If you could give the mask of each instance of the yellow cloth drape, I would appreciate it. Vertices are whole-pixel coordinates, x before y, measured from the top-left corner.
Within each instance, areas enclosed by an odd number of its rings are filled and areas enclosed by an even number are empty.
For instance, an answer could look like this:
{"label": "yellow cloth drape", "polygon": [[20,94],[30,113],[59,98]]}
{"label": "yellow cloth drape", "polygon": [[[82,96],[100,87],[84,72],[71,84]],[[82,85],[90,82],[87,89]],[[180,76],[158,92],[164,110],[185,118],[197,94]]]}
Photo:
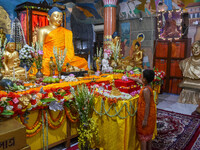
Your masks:
{"label": "yellow cloth drape", "polygon": [[[99,147],[103,149],[104,150],[139,150],[140,148],[140,143],[137,138],[136,129],[136,113],[133,117],[129,116],[125,119],[121,119],[117,116],[113,117],[109,117],[108,115],[104,115],[100,116],[100,115],[94,112],[93,114],[93,118],[96,122],[98,126],[100,140]],[[132,98],[129,100],[122,100],[117,102],[116,107],[117,111],[119,111],[123,104],[126,103],[130,113],[130,102],[132,103],[135,109],[131,109],[131,113],[132,115],[137,108],[137,103],[138,97],[134,97],[136,98]],[[101,100],[102,98],[100,96],[95,98],[95,108],[97,112],[101,112]],[[119,114],[122,118],[128,115],[128,113],[125,107],[123,107],[123,108]],[[108,101],[108,97],[104,102],[105,106],[105,108],[108,112],[109,107],[111,106]],[[114,107],[110,109],[109,115],[113,115],[116,114]],[[153,139],[154,139],[157,134],[157,128],[155,128]],[[103,113],[105,112],[104,110]]]}
{"label": "yellow cloth drape", "polygon": [[[50,57],[53,57],[55,63],[55,56],[54,58],[53,48],[55,47],[58,49],[64,50],[66,47],[67,51],[67,55],[65,59],[63,67],[63,71],[65,72],[67,63],[70,63],[70,65],[75,66],[79,68],[84,68],[85,70],[89,70],[88,69],[87,61],[85,59],[74,55],[73,36],[71,31],[66,29],[62,27],[60,27],[50,32],[45,39],[43,47],[43,54],[42,71],[44,75],[49,76],[50,74],[50,70],[49,65]],[[33,74],[35,74],[37,73],[37,69],[36,68],[32,68]],[[55,74],[57,75],[58,73],[56,70]]]}

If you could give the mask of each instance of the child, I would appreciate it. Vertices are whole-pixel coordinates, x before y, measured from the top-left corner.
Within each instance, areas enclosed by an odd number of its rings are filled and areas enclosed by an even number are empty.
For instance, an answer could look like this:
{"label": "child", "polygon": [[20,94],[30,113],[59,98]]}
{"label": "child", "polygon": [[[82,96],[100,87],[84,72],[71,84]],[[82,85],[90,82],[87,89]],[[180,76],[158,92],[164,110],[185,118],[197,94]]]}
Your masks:
{"label": "child", "polygon": [[139,96],[137,114],[137,119],[136,123],[137,133],[139,140],[141,143],[141,150],[151,150],[151,144],[154,130],[156,122],[156,115],[154,99],[153,95],[153,91],[151,85],[152,80],[153,82],[154,76],[155,74],[153,70],[147,69],[143,71],[143,72],[141,80],[136,78],[129,78],[144,85],[140,92]]}

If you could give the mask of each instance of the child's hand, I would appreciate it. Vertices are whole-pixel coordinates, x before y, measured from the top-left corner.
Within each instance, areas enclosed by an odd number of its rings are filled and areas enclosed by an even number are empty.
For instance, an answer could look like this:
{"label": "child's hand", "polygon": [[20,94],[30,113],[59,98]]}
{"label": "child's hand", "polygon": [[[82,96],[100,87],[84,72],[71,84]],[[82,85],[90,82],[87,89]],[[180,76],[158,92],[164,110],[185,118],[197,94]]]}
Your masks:
{"label": "child's hand", "polygon": [[142,123],[142,126],[143,128],[147,126],[147,120],[145,118]]}

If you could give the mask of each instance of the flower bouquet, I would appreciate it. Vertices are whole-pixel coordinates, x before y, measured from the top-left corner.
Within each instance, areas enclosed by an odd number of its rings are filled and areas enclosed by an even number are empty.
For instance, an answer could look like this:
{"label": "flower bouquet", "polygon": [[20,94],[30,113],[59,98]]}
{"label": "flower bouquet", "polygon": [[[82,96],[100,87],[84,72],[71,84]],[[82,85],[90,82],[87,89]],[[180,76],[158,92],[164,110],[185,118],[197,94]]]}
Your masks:
{"label": "flower bouquet", "polygon": [[26,44],[23,48],[19,50],[19,58],[21,61],[21,66],[23,67],[25,65],[28,67],[26,68],[30,68],[33,62],[33,57],[32,53],[34,53],[34,48],[33,48]]}
{"label": "flower bouquet", "polygon": [[33,59],[34,63],[35,61],[35,66],[38,70],[37,74],[36,75],[37,78],[42,78],[43,76],[42,72],[41,71],[42,67],[43,55],[43,43],[40,43],[36,42],[36,45],[35,50],[32,54],[31,52]]}
{"label": "flower bouquet", "polygon": [[98,142],[98,132],[96,124],[92,119],[92,114],[94,102],[94,89],[93,91],[88,89],[86,85],[79,85],[81,86],[77,86],[76,90],[73,88],[70,89],[72,95],[74,96],[75,100],[75,105],[78,111],[79,116],[80,124],[78,131],[79,136],[78,139],[79,145],[79,149],[83,150],[91,148],[92,144],[94,144],[97,140]]}
{"label": "flower bouquet", "polygon": [[56,60],[57,69],[59,74],[59,78],[61,78],[61,73],[62,69],[65,59],[67,51],[66,47],[64,50],[64,51],[60,49],[58,49],[54,47],[53,50],[54,55]]}

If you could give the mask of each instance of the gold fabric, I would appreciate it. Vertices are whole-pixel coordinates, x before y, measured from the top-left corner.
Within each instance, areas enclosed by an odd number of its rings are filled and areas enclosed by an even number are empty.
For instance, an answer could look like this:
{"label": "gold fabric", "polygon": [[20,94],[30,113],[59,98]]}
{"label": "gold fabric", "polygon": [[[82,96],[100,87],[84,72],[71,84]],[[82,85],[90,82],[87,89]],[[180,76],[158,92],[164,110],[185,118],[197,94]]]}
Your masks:
{"label": "gold fabric", "polygon": [[[129,116],[125,119],[120,119],[118,116],[114,117],[109,117],[108,115],[104,115],[100,116],[100,115],[94,112],[93,114],[93,118],[96,122],[98,126],[100,140],[99,147],[100,148],[104,150],[139,150],[140,148],[140,144],[137,137],[136,130],[136,113],[134,117]],[[119,111],[123,104],[126,102],[129,110],[130,104],[131,101],[135,109],[137,108],[137,103],[138,97],[136,98],[132,98],[128,100],[121,100],[117,102],[116,107],[117,111]],[[96,97],[95,100],[95,109],[99,112],[101,112],[101,101],[102,97]],[[128,115],[128,113],[125,107],[123,107],[123,108],[119,114],[122,118]],[[110,105],[107,97],[105,101],[104,100],[105,106],[105,108],[108,112]],[[114,107],[110,109],[109,115],[113,115],[116,114]],[[157,134],[157,128],[155,128],[154,133],[153,140]],[[131,113],[132,115],[135,110],[132,110]]]}

